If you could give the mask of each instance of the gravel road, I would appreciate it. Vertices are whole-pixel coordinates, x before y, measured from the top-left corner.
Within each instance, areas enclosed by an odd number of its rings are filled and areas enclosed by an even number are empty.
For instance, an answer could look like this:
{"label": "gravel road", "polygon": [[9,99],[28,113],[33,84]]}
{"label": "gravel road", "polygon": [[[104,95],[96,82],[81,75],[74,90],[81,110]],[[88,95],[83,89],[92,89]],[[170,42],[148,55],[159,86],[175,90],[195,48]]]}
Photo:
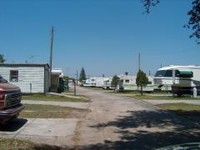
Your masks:
{"label": "gravel road", "polygon": [[86,95],[92,100],[87,106],[90,111],[87,111],[83,118],[59,119],[29,119],[22,124],[21,128],[13,131],[1,131],[0,136],[23,139],[28,139],[35,142],[60,146],[67,148],[65,149],[88,150],[123,150],[121,149],[130,150],[147,150],[169,145],[176,144],[194,142],[200,142],[200,121],[191,119],[187,117],[179,116],[169,112],[161,110],[152,104],[145,101],[137,100],[116,94],[110,93],[103,91],[77,87],[77,93],[81,95]]}
{"label": "gravel road", "polygon": [[86,118],[82,119],[77,129],[76,147],[80,149],[104,149],[102,150],[111,149],[129,149],[134,149],[139,150],[152,149],[168,145],[192,142],[200,142],[200,121],[194,120],[173,114],[169,112],[161,110],[157,107],[145,101],[137,100],[123,96],[110,93],[102,91],[90,90],[81,88],[77,90],[81,94],[87,95],[91,98],[92,102],[90,105],[91,112],[87,114]]}

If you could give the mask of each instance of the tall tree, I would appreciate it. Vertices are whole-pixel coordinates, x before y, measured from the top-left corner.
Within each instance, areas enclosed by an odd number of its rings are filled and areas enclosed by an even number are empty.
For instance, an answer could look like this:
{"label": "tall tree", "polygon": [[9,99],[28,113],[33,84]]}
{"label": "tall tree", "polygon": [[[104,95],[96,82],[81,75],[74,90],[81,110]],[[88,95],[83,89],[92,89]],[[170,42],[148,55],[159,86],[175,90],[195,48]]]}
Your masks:
{"label": "tall tree", "polygon": [[119,82],[120,78],[116,75],[114,75],[112,79],[111,86],[115,88],[116,88]]}
{"label": "tall tree", "polygon": [[80,74],[79,81],[82,82],[84,80],[86,80],[86,74],[84,68],[82,67]]}
{"label": "tall tree", "polygon": [[4,63],[5,62],[4,55],[0,54],[0,63]]}
{"label": "tall tree", "polygon": [[[189,20],[187,24],[183,26],[185,27],[193,30],[193,32],[190,36],[191,39],[192,37],[196,38],[197,45],[198,44],[200,44],[200,0],[193,0],[191,1],[192,5],[192,8],[189,10],[188,11],[187,15],[189,16]],[[141,0],[141,1],[143,4],[147,13],[151,13],[150,12],[151,7],[155,6],[161,1],[163,0]]]}
{"label": "tall tree", "polygon": [[137,86],[140,88],[140,92],[142,96],[143,94],[143,88],[146,87],[146,86],[148,83],[149,82],[147,77],[145,73],[141,70],[139,70],[137,74],[136,81]]}

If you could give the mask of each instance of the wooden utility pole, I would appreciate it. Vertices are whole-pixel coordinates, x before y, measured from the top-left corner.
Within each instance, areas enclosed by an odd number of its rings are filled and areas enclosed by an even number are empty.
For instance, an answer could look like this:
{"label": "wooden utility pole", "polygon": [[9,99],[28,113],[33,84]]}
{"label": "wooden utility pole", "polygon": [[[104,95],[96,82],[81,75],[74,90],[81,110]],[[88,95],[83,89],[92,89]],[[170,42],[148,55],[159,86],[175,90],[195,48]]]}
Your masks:
{"label": "wooden utility pole", "polygon": [[50,47],[50,91],[51,89],[51,82],[52,70],[53,56],[53,47],[54,33],[54,28],[52,25],[51,34]]}
{"label": "wooden utility pole", "polygon": [[138,55],[138,72],[141,68],[140,67],[140,52]]}
{"label": "wooden utility pole", "polygon": [[54,28],[52,25],[51,34],[51,39],[50,52],[50,70],[51,68],[50,73],[52,71],[52,67],[53,57],[53,47],[54,33]]}

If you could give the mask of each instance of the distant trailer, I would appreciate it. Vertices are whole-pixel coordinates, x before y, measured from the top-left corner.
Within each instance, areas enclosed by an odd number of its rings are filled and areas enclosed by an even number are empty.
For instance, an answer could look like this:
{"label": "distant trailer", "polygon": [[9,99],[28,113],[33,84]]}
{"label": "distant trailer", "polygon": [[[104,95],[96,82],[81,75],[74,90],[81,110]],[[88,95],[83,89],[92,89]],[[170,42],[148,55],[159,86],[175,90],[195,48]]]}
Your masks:
{"label": "distant trailer", "polygon": [[197,91],[197,95],[200,95],[200,66],[169,66],[167,67],[163,67],[157,70],[157,71],[154,77],[154,83],[157,87],[157,89],[160,89],[164,91],[170,91],[174,94],[180,95],[187,94],[193,94],[195,88]]}
{"label": "distant trailer", "polygon": [[84,87],[95,87],[96,85],[96,77],[91,77],[93,78],[86,79],[86,80],[83,84]]}
{"label": "distant trailer", "polygon": [[[139,90],[139,87],[137,86],[136,81],[137,76],[124,75],[120,75],[122,76],[119,76],[120,80],[120,84],[122,84],[117,87],[120,88],[121,88],[126,91],[134,91]],[[143,88],[143,91],[148,92],[152,92],[154,89],[153,82],[153,78],[150,76],[148,76],[149,83]]]}

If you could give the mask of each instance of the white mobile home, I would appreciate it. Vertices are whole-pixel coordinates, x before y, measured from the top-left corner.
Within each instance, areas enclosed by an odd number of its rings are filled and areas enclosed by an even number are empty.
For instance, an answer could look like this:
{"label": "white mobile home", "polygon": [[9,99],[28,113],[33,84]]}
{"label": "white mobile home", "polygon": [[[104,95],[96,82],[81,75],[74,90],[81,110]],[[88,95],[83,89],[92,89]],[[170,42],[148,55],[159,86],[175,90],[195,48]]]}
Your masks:
{"label": "white mobile home", "polygon": [[85,84],[84,82],[83,86],[88,87],[95,87],[96,85],[96,77],[91,77],[93,78],[86,79]]}
{"label": "white mobile home", "polygon": [[112,81],[112,77],[106,77],[105,79],[104,77],[103,89],[113,89],[111,85]]}
{"label": "white mobile home", "polygon": [[5,79],[11,83],[20,87],[23,94],[24,93],[44,93],[48,92],[50,87],[49,82],[49,69],[50,69],[48,64],[0,64],[0,75],[5,78]]}
{"label": "white mobile home", "polygon": [[[200,94],[200,66],[169,66],[167,67],[163,67],[157,70],[157,71],[154,77],[154,84],[158,86],[156,87],[162,89],[160,90],[172,91],[172,87],[178,87],[181,93],[179,94],[181,95],[185,93],[190,95],[194,87],[197,88],[198,93]],[[178,94],[180,93],[175,93]]]}
{"label": "white mobile home", "polygon": [[92,77],[88,79],[84,82],[83,86],[92,87],[97,87],[106,88],[104,89],[110,88],[112,79],[111,77]]}
{"label": "white mobile home", "polygon": [[[111,81],[113,79],[109,77],[96,77],[96,87],[101,87],[102,88],[106,85],[108,85],[109,81]],[[111,85],[111,84],[110,83],[110,85]],[[110,80],[110,79],[111,79],[111,80]]]}
{"label": "white mobile home", "polygon": [[[124,90],[139,90],[138,85],[137,87],[136,80],[137,76],[124,75],[120,75],[122,76],[119,76],[120,80],[120,84],[122,84],[119,86],[122,86]],[[154,90],[153,79],[151,76],[148,76],[149,84],[147,84],[147,86],[143,88],[143,91],[150,92]]]}
{"label": "white mobile home", "polygon": [[136,76],[125,75],[121,75],[119,76],[120,80],[120,84],[122,84],[119,86],[122,86],[124,90],[137,90],[138,88],[136,84]]}

